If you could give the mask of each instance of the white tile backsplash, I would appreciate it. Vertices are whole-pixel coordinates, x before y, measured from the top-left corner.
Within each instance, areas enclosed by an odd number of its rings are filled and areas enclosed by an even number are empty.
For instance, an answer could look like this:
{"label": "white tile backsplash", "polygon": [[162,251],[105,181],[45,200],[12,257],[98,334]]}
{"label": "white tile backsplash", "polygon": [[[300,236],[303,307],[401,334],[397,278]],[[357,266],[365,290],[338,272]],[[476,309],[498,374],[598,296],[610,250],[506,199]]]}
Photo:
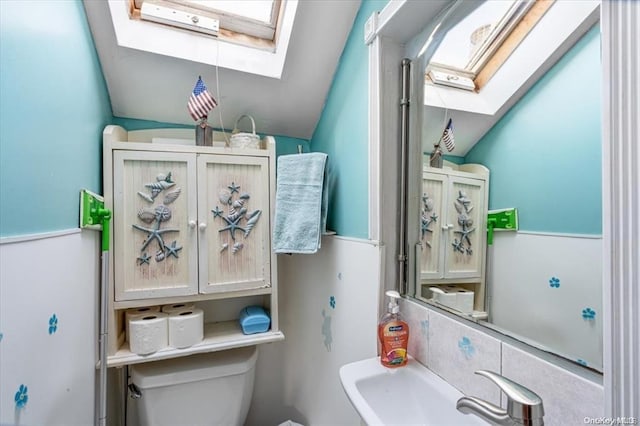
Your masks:
{"label": "white tile backsplash", "polygon": [[473,373],[478,370],[488,370],[499,373],[501,360],[501,341],[438,313],[431,311],[429,315],[429,345],[428,350],[429,368],[459,390],[467,395],[480,398],[498,405],[500,404],[500,392],[496,385],[484,378]]}
{"label": "white tile backsplash", "polygon": [[604,416],[604,391],[602,385],[578,375],[497,338],[413,301],[401,299],[401,311],[410,328],[409,353],[415,358],[466,395],[475,396],[505,407],[505,401],[501,401],[501,394],[497,387],[487,379],[473,373],[477,370],[484,369],[499,373],[527,387],[542,397],[545,409],[545,425],[582,425],[585,418],[596,418]]}
{"label": "white tile backsplash", "polygon": [[584,418],[596,418],[604,416],[604,396],[603,387],[579,376],[506,343],[503,343],[503,357],[502,374],[536,393],[542,398],[545,411],[544,421],[546,426],[575,425],[585,424]]}
{"label": "white tile backsplash", "polygon": [[408,352],[417,360],[424,365],[428,365],[428,349],[429,345],[428,338],[429,323],[428,312],[424,308],[417,304],[402,298],[399,304],[402,317],[409,325],[409,337]]}

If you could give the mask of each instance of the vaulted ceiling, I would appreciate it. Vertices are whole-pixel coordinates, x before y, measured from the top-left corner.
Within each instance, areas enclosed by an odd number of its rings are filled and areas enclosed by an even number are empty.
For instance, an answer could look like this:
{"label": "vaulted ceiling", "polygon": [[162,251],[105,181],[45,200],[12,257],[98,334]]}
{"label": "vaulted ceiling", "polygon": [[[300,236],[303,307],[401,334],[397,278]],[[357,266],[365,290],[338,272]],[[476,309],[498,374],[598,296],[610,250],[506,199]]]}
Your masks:
{"label": "vaulted ceiling", "polygon": [[220,67],[217,72],[214,66],[118,46],[108,2],[87,0],[84,4],[110,96],[114,116],[180,124],[195,124],[187,111],[186,103],[197,78],[200,74],[210,88],[216,92],[216,73],[220,90],[219,105],[209,120],[215,128],[233,129],[236,118],[243,114],[250,114],[256,121],[256,128],[260,133],[310,139],[318,121],[342,52],[360,4],[360,0],[332,1],[302,1],[298,3],[293,29],[281,78],[277,79],[232,70]]}

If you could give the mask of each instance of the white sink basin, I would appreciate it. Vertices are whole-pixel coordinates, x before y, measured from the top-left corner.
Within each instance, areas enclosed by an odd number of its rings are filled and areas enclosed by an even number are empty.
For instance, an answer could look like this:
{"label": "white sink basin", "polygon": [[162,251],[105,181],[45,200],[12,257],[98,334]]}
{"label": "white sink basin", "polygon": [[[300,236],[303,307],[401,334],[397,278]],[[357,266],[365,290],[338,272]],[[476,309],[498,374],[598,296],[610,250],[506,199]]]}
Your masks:
{"label": "white sink basin", "polygon": [[391,369],[380,365],[379,356],[345,365],[340,370],[340,377],[344,390],[364,423],[370,426],[379,425],[421,425],[438,426],[487,425],[487,423],[475,416],[462,414],[456,410],[456,401],[464,395],[432,372],[410,357],[407,366]]}

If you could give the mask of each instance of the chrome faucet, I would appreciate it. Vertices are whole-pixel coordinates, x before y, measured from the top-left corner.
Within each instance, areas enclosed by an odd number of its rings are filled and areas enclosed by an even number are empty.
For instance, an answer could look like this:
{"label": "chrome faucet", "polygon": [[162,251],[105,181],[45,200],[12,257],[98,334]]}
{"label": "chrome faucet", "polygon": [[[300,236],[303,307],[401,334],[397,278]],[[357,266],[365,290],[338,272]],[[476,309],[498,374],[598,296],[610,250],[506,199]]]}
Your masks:
{"label": "chrome faucet", "polygon": [[459,399],[456,406],[457,410],[464,414],[474,414],[491,423],[501,425],[511,425],[544,426],[544,420],[543,422],[544,410],[542,400],[537,394],[505,377],[487,370],[481,370],[474,372],[493,381],[507,396],[507,406],[506,410],[491,403],[475,397],[466,396]]}

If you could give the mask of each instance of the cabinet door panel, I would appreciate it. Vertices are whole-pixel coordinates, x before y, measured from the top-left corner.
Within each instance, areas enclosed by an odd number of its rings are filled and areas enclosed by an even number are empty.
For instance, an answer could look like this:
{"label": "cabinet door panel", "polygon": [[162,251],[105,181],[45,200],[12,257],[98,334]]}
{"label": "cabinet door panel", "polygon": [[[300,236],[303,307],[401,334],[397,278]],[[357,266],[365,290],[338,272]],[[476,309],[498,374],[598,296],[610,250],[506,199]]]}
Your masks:
{"label": "cabinet door panel", "polygon": [[438,278],[443,278],[444,274],[444,251],[446,248],[442,240],[443,226],[446,226],[446,193],[447,189],[446,176],[433,173],[423,173],[423,180],[422,195],[420,203],[421,211],[420,219],[422,251],[421,260],[421,279]]}
{"label": "cabinet door panel", "polygon": [[450,176],[449,181],[447,222],[452,225],[448,230],[448,241],[446,249],[446,278],[481,277],[483,253],[486,237],[486,218],[484,213],[485,195],[484,181],[455,176]]}
{"label": "cabinet door panel", "polygon": [[211,293],[240,290],[270,286],[270,245],[269,176],[268,159],[263,157],[245,157],[206,155],[198,155],[198,163],[199,223],[205,225],[199,232],[199,288],[201,293]]}
{"label": "cabinet door panel", "polygon": [[136,151],[114,151],[114,231],[115,297],[116,301],[197,294],[197,236],[194,228],[189,227],[189,221],[196,219],[195,155],[182,153],[156,153]]}

